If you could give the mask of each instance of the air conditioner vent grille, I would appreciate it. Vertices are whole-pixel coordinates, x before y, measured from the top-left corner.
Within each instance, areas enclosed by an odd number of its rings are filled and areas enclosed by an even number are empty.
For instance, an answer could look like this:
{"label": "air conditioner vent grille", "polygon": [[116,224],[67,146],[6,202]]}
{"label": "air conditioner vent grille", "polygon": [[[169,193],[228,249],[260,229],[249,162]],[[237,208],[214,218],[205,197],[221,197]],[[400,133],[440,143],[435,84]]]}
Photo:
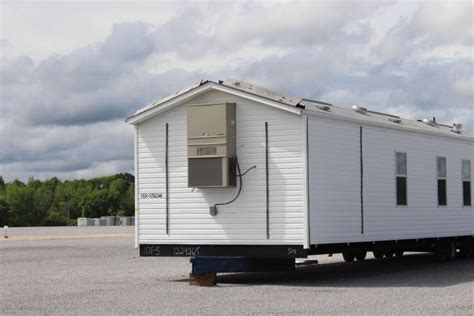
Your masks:
{"label": "air conditioner vent grille", "polygon": [[197,147],[196,151],[196,155],[199,156],[207,156],[216,155],[217,153],[217,147],[215,146],[208,146],[204,147]]}

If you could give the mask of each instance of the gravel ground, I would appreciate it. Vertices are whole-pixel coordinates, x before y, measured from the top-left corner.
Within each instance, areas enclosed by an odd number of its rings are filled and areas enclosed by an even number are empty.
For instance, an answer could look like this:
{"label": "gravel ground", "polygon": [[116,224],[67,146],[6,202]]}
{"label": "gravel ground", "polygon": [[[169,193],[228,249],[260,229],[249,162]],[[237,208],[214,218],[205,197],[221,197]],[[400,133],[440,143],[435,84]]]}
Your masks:
{"label": "gravel ground", "polygon": [[188,285],[188,275],[191,267],[186,258],[140,258],[133,246],[133,227],[71,227],[67,228],[22,228],[10,229],[11,239],[0,239],[0,315],[51,314],[97,315],[96,314],[208,314],[216,315],[231,314],[368,314],[425,315],[474,315],[474,260],[460,260],[442,264],[432,263],[429,255],[410,254],[400,258],[377,260],[370,258],[364,262],[344,263],[340,256],[328,257],[318,255],[319,265],[300,268],[296,272],[256,274],[219,274],[217,287],[196,287]]}

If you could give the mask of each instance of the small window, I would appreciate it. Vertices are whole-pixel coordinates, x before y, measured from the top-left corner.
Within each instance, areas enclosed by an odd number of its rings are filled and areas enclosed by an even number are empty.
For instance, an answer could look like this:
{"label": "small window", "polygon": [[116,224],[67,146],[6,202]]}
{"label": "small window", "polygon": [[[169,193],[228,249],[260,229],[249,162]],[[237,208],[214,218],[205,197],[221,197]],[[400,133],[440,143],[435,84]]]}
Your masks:
{"label": "small window", "polygon": [[463,181],[470,181],[471,179],[471,164],[470,160],[462,160],[462,177]]}
{"label": "small window", "polygon": [[437,182],[438,202],[438,206],[446,206],[447,204],[447,176],[446,157],[437,157]]}
{"label": "small window", "polygon": [[471,206],[471,161],[469,160],[462,160],[462,175],[463,197],[463,206]]}
{"label": "small window", "polygon": [[407,204],[407,153],[396,152],[395,159],[396,157],[396,201],[397,205],[406,206]]}
{"label": "small window", "polygon": [[441,206],[446,206],[447,204],[447,193],[446,195],[447,188],[446,179],[438,179],[438,205]]}
{"label": "small window", "polygon": [[437,157],[437,174],[438,178],[446,178],[446,157]]}

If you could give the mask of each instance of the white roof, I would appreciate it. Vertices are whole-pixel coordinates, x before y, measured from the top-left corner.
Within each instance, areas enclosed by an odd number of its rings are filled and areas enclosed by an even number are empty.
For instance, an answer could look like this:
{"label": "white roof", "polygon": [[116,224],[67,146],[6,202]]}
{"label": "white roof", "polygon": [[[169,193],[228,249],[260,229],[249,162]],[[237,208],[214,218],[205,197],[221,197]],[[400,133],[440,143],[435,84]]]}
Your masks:
{"label": "white roof", "polygon": [[[232,79],[227,79],[223,81],[214,82],[206,80],[202,80],[195,84],[179,91],[165,98],[155,102],[139,110],[126,120],[133,125],[138,118],[147,116],[156,114],[161,107],[167,105],[171,101],[179,97],[183,97],[187,94],[202,87],[209,85],[210,88],[217,88],[222,87],[227,92],[238,94],[245,97],[257,97],[262,101],[268,100],[269,104],[282,104],[284,109],[299,109],[298,114],[304,112],[311,114],[345,120],[354,121],[392,128],[401,129],[405,129],[425,133],[442,135],[464,139],[474,139],[474,132],[468,131],[464,131],[460,133],[456,133],[452,131],[452,126],[442,124],[428,125],[420,120],[416,120],[401,118],[395,115],[372,111],[369,109],[364,113],[357,112],[352,109],[341,107],[328,103],[307,99],[300,97],[287,96],[243,81]],[[201,91],[208,91],[204,89]]]}
{"label": "white roof", "polygon": [[357,112],[352,109],[345,108],[332,105],[327,106],[328,110],[323,110],[321,105],[317,102],[308,101],[304,100],[305,109],[320,113],[325,113],[329,116],[335,116],[342,119],[354,120],[383,126],[403,128],[424,132],[454,136],[462,138],[474,138],[474,133],[468,131],[464,131],[460,134],[452,131],[453,130],[452,126],[438,123],[433,126],[425,123],[420,120],[406,119],[395,115],[367,110],[365,114]]}

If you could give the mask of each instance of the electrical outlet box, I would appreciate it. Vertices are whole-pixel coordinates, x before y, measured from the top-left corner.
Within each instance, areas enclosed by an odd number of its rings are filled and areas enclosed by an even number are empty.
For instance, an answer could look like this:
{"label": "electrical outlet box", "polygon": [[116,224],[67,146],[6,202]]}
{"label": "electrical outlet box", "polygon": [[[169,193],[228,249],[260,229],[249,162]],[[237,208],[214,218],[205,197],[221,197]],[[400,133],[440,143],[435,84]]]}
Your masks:
{"label": "electrical outlet box", "polygon": [[209,211],[211,212],[209,212],[211,216],[216,216],[218,211],[217,212],[217,207],[215,206],[210,206]]}
{"label": "electrical outlet box", "polygon": [[188,187],[231,187],[236,185],[236,178],[234,164],[236,152],[236,107],[235,103],[222,103],[220,104],[198,105],[191,105],[187,107],[187,135],[188,157]]}

